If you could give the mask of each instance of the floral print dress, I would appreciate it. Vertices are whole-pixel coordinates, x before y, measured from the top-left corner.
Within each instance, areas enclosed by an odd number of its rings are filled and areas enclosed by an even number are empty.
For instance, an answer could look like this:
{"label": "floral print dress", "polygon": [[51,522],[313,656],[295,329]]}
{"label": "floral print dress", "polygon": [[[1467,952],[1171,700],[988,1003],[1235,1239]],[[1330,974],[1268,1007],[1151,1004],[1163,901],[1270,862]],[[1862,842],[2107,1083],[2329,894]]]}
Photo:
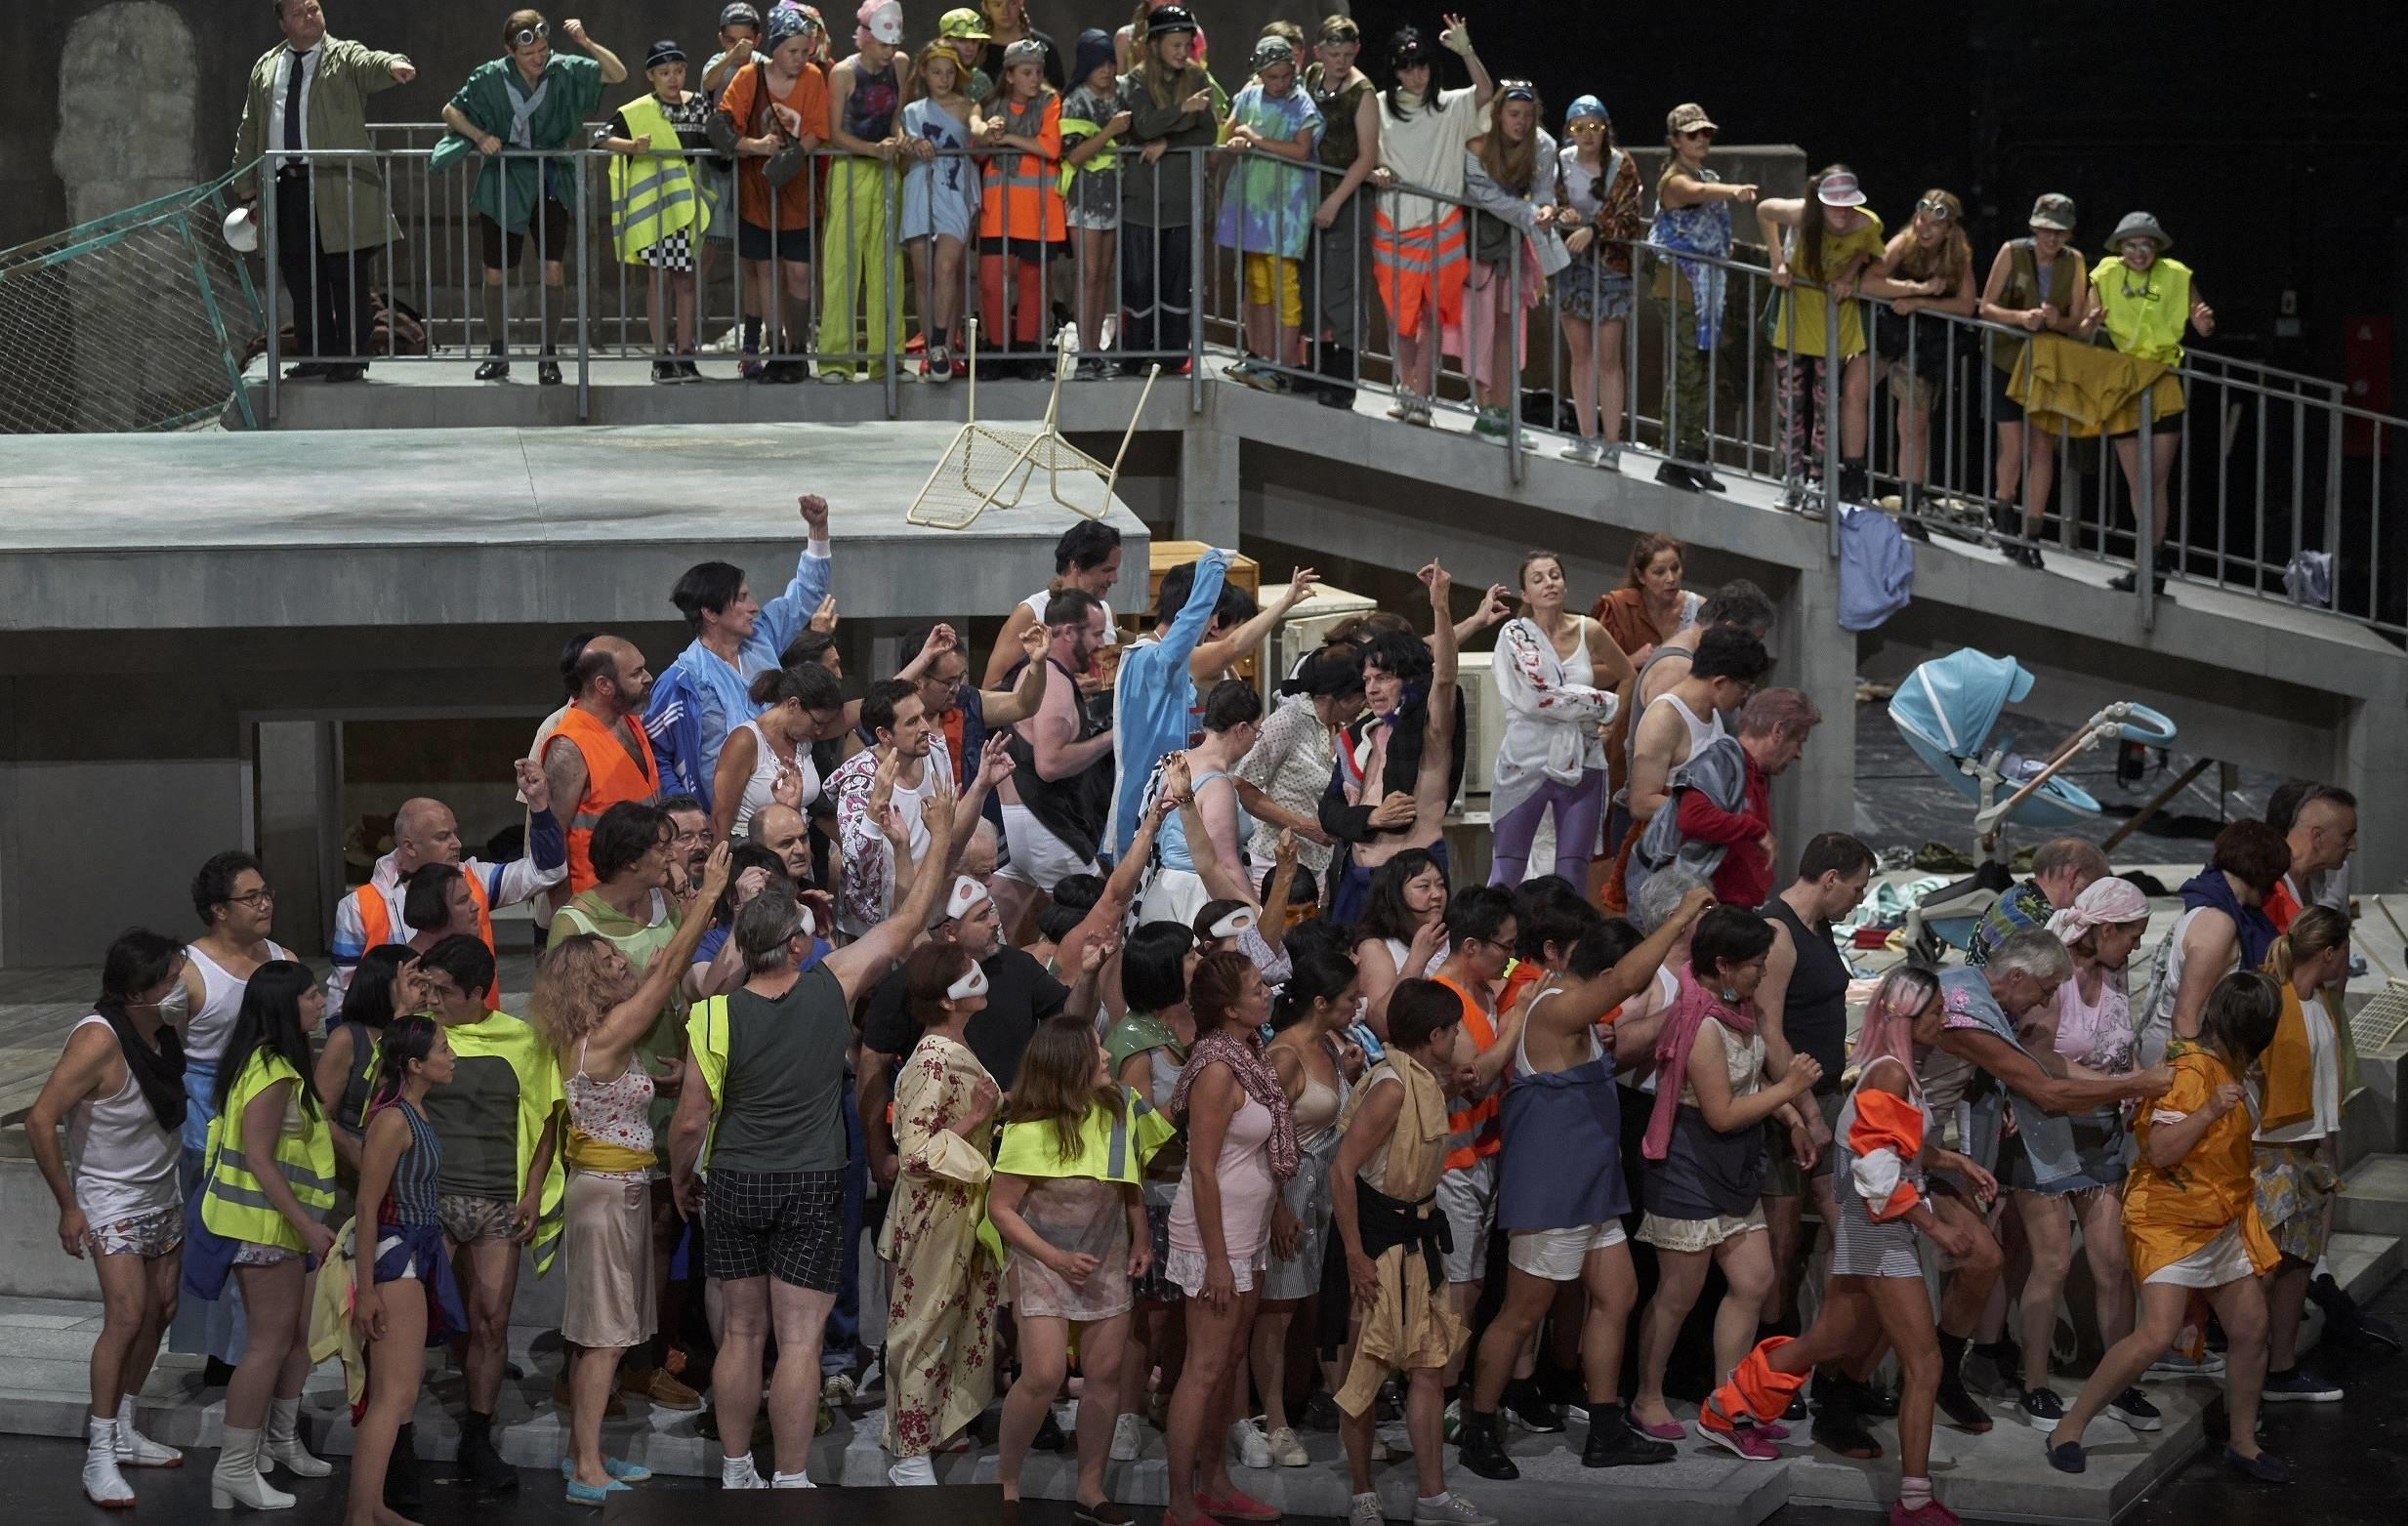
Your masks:
{"label": "floral print dress", "polygon": [[967,1047],[934,1032],[922,1038],[895,1077],[893,1115],[900,1173],[876,1250],[892,1268],[887,1354],[886,1448],[900,1459],[927,1455],[980,1415],[993,1397],[998,1267],[979,1238],[991,1170],[992,1115],[965,1137],[951,1127],[976,1108],[980,1091],[996,1085]]}

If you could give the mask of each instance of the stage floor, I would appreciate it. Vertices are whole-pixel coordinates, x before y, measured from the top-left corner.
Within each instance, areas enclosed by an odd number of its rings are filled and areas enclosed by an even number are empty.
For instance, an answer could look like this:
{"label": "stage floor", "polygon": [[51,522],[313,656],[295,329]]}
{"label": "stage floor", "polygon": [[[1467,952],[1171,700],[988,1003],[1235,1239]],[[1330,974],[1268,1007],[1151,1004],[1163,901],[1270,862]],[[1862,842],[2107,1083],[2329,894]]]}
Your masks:
{"label": "stage floor", "polygon": [[[1078,516],[1055,503],[1039,476],[1017,510],[991,510],[960,532],[911,525],[906,515],[956,433],[953,424],[879,423],[618,429],[300,432],[17,438],[0,491],[0,631],[459,624],[658,619],[664,575],[708,555],[752,567],[761,583],[790,564],[805,536],[795,498],[816,492],[832,506],[840,606],[900,620],[1012,605],[1051,575],[1051,545]],[[1065,492],[1107,515],[1143,566],[1145,526],[1091,474],[1065,479]]]}

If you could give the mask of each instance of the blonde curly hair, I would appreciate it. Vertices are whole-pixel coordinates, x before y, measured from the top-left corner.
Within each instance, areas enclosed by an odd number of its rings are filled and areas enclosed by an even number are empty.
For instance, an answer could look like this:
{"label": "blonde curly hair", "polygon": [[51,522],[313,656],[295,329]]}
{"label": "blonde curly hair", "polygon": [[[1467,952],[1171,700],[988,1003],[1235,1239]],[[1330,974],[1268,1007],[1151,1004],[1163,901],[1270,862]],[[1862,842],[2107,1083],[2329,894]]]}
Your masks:
{"label": "blonde curly hair", "polygon": [[553,943],[538,960],[528,1010],[536,1027],[554,1049],[562,1051],[592,1032],[614,1008],[634,992],[640,980],[631,967],[614,976],[605,964],[614,947],[598,933],[578,933]]}

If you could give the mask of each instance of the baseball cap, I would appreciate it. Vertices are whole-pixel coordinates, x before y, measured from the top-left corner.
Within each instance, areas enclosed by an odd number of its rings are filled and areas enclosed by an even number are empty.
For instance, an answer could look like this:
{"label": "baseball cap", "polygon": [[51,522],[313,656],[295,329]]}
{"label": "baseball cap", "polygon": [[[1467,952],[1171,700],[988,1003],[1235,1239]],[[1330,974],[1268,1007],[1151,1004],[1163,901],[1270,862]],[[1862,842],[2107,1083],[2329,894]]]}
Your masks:
{"label": "baseball cap", "polygon": [[880,43],[892,46],[901,42],[903,34],[902,11],[899,0],[864,0],[856,16],[858,24]]}
{"label": "baseball cap", "polygon": [[975,9],[964,7],[947,11],[940,18],[938,25],[938,38],[982,41],[991,40],[980,14]]}
{"label": "baseball cap", "polygon": [[673,62],[682,62],[687,58],[680,46],[674,39],[661,39],[650,45],[644,67],[647,70]]}
{"label": "baseball cap", "polygon": [[2036,199],[2028,221],[2030,227],[2069,232],[2076,227],[2076,205],[2072,198],[2060,193],[2044,193]]}
{"label": "baseball cap", "polygon": [[1868,199],[1861,190],[1856,177],[1852,172],[1841,171],[1824,176],[1817,189],[1817,199],[1821,204],[1831,207],[1855,207],[1864,205]]}
{"label": "baseball cap", "polygon": [[736,0],[721,9],[718,24],[722,30],[734,25],[750,25],[758,29],[763,25],[763,20],[760,11],[753,5],[741,0]]}
{"label": "baseball cap", "polygon": [[1667,118],[1667,131],[1669,135],[1678,135],[1699,131],[1719,131],[1718,125],[1710,119],[1702,105],[1694,103],[1679,104],[1669,112]]}
{"label": "baseball cap", "polygon": [[1032,63],[1042,66],[1045,57],[1045,47],[1033,38],[1023,37],[1009,45],[1004,51],[1002,64],[1007,69],[1022,63]]}

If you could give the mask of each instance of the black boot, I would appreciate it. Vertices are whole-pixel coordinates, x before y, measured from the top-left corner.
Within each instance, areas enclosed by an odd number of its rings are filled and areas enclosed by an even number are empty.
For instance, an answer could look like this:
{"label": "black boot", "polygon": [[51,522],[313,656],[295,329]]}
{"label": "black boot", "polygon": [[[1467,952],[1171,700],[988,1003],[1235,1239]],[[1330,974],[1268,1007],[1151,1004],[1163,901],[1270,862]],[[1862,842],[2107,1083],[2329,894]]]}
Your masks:
{"label": "black boot", "polygon": [[1839,495],[1842,501],[1852,504],[1862,504],[1870,498],[1869,473],[1864,463],[1860,461],[1843,461],[1839,478]]}
{"label": "black boot", "polygon": [[491,358],[479,365],[475,374],[475,379],[478,381],[507,381],[511,368],[509,360],[504,357],[504,351],[497,350],[491,352]]}
{"label": "black boot", "polygon": [[1318,346],[1318,371],[1323,380],[1315,389],[1316,399],[1324,405],[1341,409],[1351,409],[1355,398],[1355,354],[1352,350],[1331,344]]}
{"label": "black boot", "polygon": [[1630,1425],[1624,1407],[1618,1403],[1592,1403],[1587,1406],[1590,1419],[1589,1433],[1582,1451],[1582,1466],[1592,1468],[1654,1464],[1674,1461],[1677,1451],[1675,1445],[1640,1434]]}
{"label": "black boot", "polygon": [[491,1416],[464,1412],[457,1468],[462,1481],[484,1493],[501,1493],[515,1491],[519,1482],[517,1472],[499,1455],[491,1439]]}
{"label": "black boot", "polygon": [[1942,1332],[1939,1337],[1942,1359],[1942,1370],[1936,1399],[1938,1408],[1956,1427],[1976,1434],[1985,1433],[1993,1428],[1993,1418],[1966,1388],[1961,1370],[1967,1343],[1966,1338],[1954,1337]]}
{"label": "black boot", "polygon": [[1503,1449],[1501,1420],[1495,1412],[1479,1412],[1467,1405],[1462,1414],[1459,1461],[1464,1467],[1479,1476],[1494,1480],[1512,1480],[1520,1477],[1518,1468]]}
{"label": "black boot", "polygon": [[424,1485],[415,1447],[414,1423],[404,1423],[396,1431],[384,1482],[383,1499],[387,1507],[404,1515],[413,1515],[425,1505]]}

